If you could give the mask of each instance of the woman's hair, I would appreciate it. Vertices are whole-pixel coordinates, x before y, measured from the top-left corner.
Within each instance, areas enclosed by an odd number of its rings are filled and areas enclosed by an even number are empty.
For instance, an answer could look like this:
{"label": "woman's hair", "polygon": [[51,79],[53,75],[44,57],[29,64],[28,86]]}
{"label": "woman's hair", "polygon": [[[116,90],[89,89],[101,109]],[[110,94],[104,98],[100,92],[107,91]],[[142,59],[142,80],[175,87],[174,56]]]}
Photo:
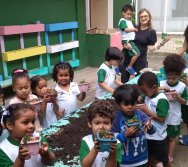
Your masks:
{"label": "woman's hair", "polygon": [[139,92],[137,88],[135,86],[131,85],[122,85],[118,87],[117,87],[114,92],[113,96],[115,99],[116,103],[120,105],[122,102],[125,105],[134,105],[137,101],[139,96]]}
{"label": "woman's hair", "polygon": [[31,89],[33,94],[35,94],[36,88],[41,80],[46,80],[43,76],[37,75],[35,76],[30,79],[31,81]]}
{"label": "woman's hair", "polygon": [[184,32],[185,39],[188,44],[188,24]]}
{"label": "woman's hair", "polygon": [[7,122],[10,122],[14,124],[16,120],[20,117],[21,114],[26,113],[28,109],[33,111],[34,113],[35,111],[35,109],[30,104],[18,103],[14,103],[16,104],[12,104],[4,110],[2,115],[3,119],[3,122],[6,128],[7,128],[6,125]]}
{"label": "woman's hair", "polygon": [[18,78],[25,78],[29,81],[30,81],[29,76],[27,70],[23,69],[15,69],[14,71],[13,69],[12,76],[12,85],[16,85],[15,84]]}
{"label": "woman's hair", "polygon": [[121,11],[124,12],[129,11],[127,10],[134,11],[134,9],[132,5],[126,4],[128,5],[125,5],[123,6]]}
{"label": "woman's hair", "polygon": [[116,47],[110,47],[106,50],[105,59],[106,61],[115,60],[122,60],[123,59],[123,55],[121,51],[121,50]]}
{"label": "woman's hair", "polygon": [[148,85],[146,86],[150,88],[151,88],[155,85],[158,86],[158,79],[156,75],[152,72],[146,71],[148,72],[144,72],[143,75],[142,73],[139,79],[138,80],[138,86]]}
{"label": "woman's hair", "polygon": [[70,80],[71,81],[73,81],[74,76],[74,72],[72,68],[72,67],[69,62],[60,62],[62,61],[58,62],[56,65],[55,63],[52,74],[52,77],[56,83],[57,81],[57,75],[59,70],[62,69],[62,70],[67,69],[69,70]]}
{"label": "woman's hair", "polygon": [[[151,24],[152,16],[151,16],[151,13],[149,12],[150,11],[144,8],[139,11],[139,13],[138,13],[138,17],[140,17],[140,14],[142,14],[143,12],[146,12],[149,15],[149,22],[148,22],[148,26],[150,30],[152,29],[152,23]],[[141,24],[140,24],[140,21],[138,22],[138,28],[140,30],[141,29]],[[139,20],[139,19],[138,20]]]}
{"label": "woman's hair", "polygon": [[174,74],[178,76],[181,75],[181,74],[185,68],[186,66],[186,64],[183,58],[180,56],[176,54],[168,54],[170,55],[166,56],[163,62],[164,68],[165,73],[168,74]]}
{"label": "woman's hair", "polygon": [[88,111],[88,122],[91,123],[94,118],[98,115],[101,117],[108,118],[112,121],[110,122],[112,122],[114,115],[114,113],[113,115],[115,109],[111,102],[108,100],[95,100],[89,107],[87,113]]}

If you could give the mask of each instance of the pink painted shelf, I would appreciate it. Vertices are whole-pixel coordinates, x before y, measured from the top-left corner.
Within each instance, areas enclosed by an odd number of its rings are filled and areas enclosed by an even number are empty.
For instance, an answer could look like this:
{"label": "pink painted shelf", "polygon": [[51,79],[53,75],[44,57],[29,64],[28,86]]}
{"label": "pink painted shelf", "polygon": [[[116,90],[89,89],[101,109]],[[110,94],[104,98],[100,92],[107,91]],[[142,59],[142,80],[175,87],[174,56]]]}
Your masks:
{"label": "pink painted shelf", "polygon": [[22,34],[27,33],[40,32],[44,31],[44,24],[30,24],[28,25],[21,25],[5,26],[0,26],[0,35],[7,35]]}

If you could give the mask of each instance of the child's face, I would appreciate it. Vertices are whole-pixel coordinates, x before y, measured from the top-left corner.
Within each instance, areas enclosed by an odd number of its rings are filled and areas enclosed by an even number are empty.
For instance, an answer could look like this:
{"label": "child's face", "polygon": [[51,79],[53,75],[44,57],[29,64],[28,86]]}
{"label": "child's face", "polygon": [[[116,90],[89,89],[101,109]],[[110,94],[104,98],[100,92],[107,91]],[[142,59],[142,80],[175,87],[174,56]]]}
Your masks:
{"label": "child's face", "polygon": [[134,111],[136,107],[136,102],[134,105],[128,104],[130,105],[125,105],[124,103],[120,103],[120,107],[123,113],[127,115],[128,116],[129,116],[133,115],[133,111]]}
{"label": "child's face", "polygon": [[17,80],[14,86],[13,85],[13,89],[15,92],[17,97],[18,97],[23,100],[27,100],[27,99],[29,95],[31,90],[30,85],[30,81],[26,78],[22,77],[24,78],[21,78],[17,79]]}
{"label": "child's face", "polygon": [[94,135],[96,135],[96,133],[104,129],[104,130],[109,131],[110,131],[110,130],[112,126],[111,119],[106,117],[102,117],[97,114],[93,120],[90,122],[92,123],[88,123],[89,127],[91,128]]}
{"label": "child's face", "polygon": [[166,79],[168,84],[170,85],[174,85],[178,82],[179,78],[180,77],[174,74],[166,74]]}
{"label": "child's face", "polygon": [[110,65],[117,66],[118,66],[120,61],[118,60],[110,60],[109,63],[110,61]]}
{"label": "child's face", "polygon": [[127,20],[131,20],[133,12],[129,10],[125,11],[127,12],[122,12],[123,17]]}
{"label": "child's face", "polygon": [[158,86],[157,85],[153,85],[150,89],[150,86],[149,88],[147,84],[143,84],[142,86],[139,86],[140,90],[144,93],[143,94],[149,97],[151,97],[158,93]]}
{"label": "child's face", "polygon": [[65,86],[69,84],[70,82],[70,78],[69,69],[59,69],[57,74],[57,78],[58,84]]}
{"label": "child's face", "polygon": [[45,79],[41,79],[43,80],[40,80],[35,90],[35,92],[39,97],[43,97],[46,93],[47,87],[47,81]]}
{"label": "child's face", "polygon": [[16,123],[10,123],[8,126],[8,128],[10,132],[12,138],[17,141],[21,141],[22,138],[26,135],[31,136],[33,133],[35,129],[35,124],[34,126],[35,120],[35,112],[29,109],[25,109],[27,110],[21,113],[20,114],[18,118],[15,122]]}

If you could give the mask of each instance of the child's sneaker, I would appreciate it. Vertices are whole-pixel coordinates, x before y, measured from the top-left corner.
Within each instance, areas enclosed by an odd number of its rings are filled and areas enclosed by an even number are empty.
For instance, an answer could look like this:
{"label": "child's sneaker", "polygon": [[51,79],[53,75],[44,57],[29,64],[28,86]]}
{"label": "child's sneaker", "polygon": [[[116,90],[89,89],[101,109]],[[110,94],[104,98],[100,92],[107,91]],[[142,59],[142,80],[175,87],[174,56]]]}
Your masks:
{"label": "child's sneaker", "polygon": [[136,75],[138,73],[133,69],[135,68],[129,67],[127,67],[126,70],[132,75]]}

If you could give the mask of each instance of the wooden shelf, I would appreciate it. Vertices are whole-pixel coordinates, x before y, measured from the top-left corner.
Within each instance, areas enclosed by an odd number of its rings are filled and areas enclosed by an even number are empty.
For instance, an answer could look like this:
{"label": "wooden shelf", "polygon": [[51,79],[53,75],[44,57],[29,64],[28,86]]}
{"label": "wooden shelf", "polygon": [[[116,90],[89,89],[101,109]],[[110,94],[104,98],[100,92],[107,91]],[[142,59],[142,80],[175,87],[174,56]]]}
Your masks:
{"label": "wooden shelf", "polygon": [[5,26],[0,26],[0,35],[11,35],[18,34],[31,33],[44,31],[44,24],[31,24],[27,25],[21,25]]}
{"label": "wooden shelf", "polygon": [[11,61],[25,58],[34,56],[46,53],[46,46],[37,46],[33,47],[22,49],[10,51],[2,53],[3,59],[3,60],[9,62],[7,61]]}
{"label": "wooden shelf", "polygon": [[79,47],[79,42],[77,41],[73,41],[71,42],[67,42],[60,44],[51,45],[47,46],[47,53],[54,53],[63,51]]}

